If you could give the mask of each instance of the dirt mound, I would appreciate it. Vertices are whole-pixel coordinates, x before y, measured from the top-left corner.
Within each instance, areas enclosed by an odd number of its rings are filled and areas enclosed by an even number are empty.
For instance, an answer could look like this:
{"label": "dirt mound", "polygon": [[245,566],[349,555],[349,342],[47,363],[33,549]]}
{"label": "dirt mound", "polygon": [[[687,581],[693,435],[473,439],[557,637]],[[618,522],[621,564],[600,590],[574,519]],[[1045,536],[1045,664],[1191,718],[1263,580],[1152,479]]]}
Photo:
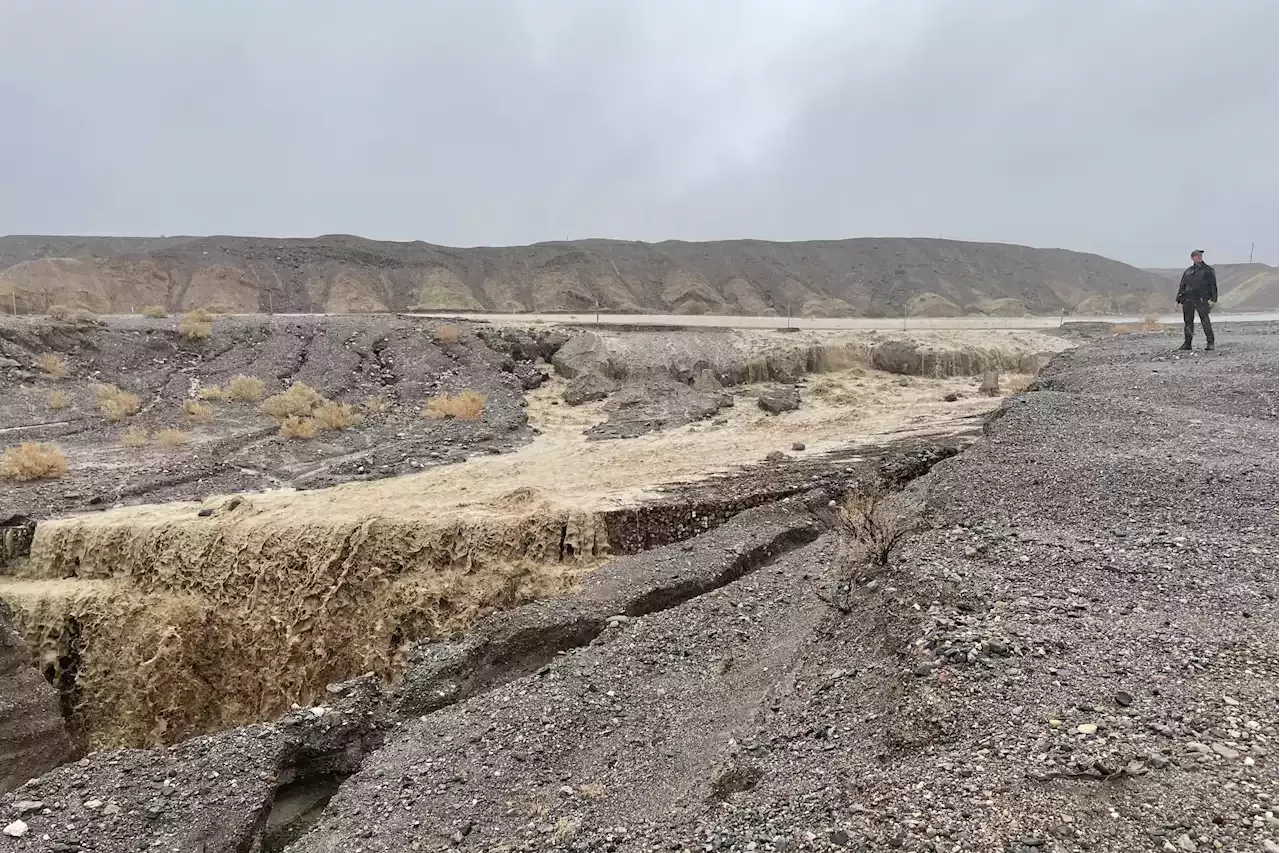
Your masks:
{"label": "dirt mound", "polygon": [[952,309],[981,313],[984,305],[1022,306],[1017,310],[1052,315],[1093,304],[1128,313],[1154,309],[1168,301],[1160,277],[1099,256],[1053,249],[941,240],[875,238],[787,243],[748,240],[701,243],[587,240],[516,247],[462,249],[333,235],[311,239],[223,237],[136,239],[18,236],[0,237],[0,305],[16,301],[21,313],[44,311],[54,303],[124,314],[154,303],[173,309],[215,304],[234,311],[317,312],[321,311],[438,310],[573,312],[596,310],[633,313],[786,315],[820,317],[867,316],[949,316]]}

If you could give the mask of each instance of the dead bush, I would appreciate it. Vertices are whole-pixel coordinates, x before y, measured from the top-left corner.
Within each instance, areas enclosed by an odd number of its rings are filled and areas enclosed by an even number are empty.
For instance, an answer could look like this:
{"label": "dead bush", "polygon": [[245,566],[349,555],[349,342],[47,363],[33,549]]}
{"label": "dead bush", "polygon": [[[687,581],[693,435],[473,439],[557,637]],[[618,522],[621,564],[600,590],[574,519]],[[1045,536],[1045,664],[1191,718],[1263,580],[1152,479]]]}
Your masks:
{"label": "dead bush", "polygon": [[439,343],[446,344],[453,344],[458,342],[459,338],[459,331],[456,325],[447,324],[439,327],[436,332],[436,339]]}
{"label": "dead bush", "polygon": [[187,311],[184,315],[184,319],[188,319],[193,322],[202,323],[213,323],[215,319],[215,314],[204,308],[196,308]]}
{"label": "dead bush", "polygon": [[843,532],[863,552],[866,562],[879,568],[887,565],[894,549],[908,536],[924,528],[923,507],[918,501],[900,493],[894,493],[881,484],[873,487],[854,489],[846,494],[840,507],[839,520]]}
{"label": "dead bush", "polygon": [[207,403],[196,400],[188,400],[184,405],[184,410],[186,414],[193,422],[200,423],[206,423],[211,422],[214,418],[214,410],[212,406]]}
{"label": "dead bush", "polygon": [[372,415],[381,414],[385,414],[391,411],[393,407],[392,401],[385,397],[373,395],[365,398],[362,402],[361,405],[365,412]]}
{"label": "dead bush", "polygon": [[52,410],[61,410],[70,407],[70,397],[67,392],[55,390],[49,393],[47,400],[48,407]]}
{"label": "dead bush", "polygon": [[154,438],[155,442],[163,447],[170,449],[174,449],[186,445],[189,440],[188,434],[184,431],[174,428],[168,428],[159,430],[155,433]]}
{"label": "dead bush", "polygon": [[485,402],[485,396],[472,390],[466,390],[455,396],[444,395],[429,398],[426,404],[425,415],[432,419],[454,419],[466,421],[478,421],[483,417]]}
{"label": "dead bush", "polygon": [[81,308],[72,312],[70,316],[70,321],[78,325],[104,325],[103,322],[96,313],[89,309]]}
{"label": "dead bush", "polygon": [[99,407],[109,422],[119,422],[137,413],[140,407],[139,399],[137,395],[119,388],[113,385],[98,386],[98,397]]}
{"label": "dead bush", "polygon": [[179,324],[179,333],[182,339],[195,342],[206,340],[212,336],[212,323],[193,319],[190,312],[182,318]]}
{"label": "dead bush", "polygon": [[288,439],[311,439],[316,435],[318,428],[316,421],[309,417],[301,417],[290,415],[283,419],[280,426],[279,434]]}
{"label": "dead bush", "polygon": [[66,305],[56,304],[49,307],[48,314],[52,319],[65,322],[71,319],[74,311]]}
{"label": "dead bush", "polygon": [[269,397],[263,401],[261,408],[268,415],[277,419],[292,417],[309,417],[315,408],[326,400],[319,392],[304,383],[295,382],[285,391]]}
{"label": "dead bush", "polygon": [[227,400],[229,395],[227,390],[215,385],[216,386],[207,386],[200,389],[197,393],[197,397],[201,400],[222,402]]}
{"label": "dead bush", "polygon": [[151,306],[144,306],[139,313],[146,318],[157,319],[168,318],[168,312],[163,306],[153,305]]}
{"label": "dead bush", "polygon": [[122,444],[127,447],[139,447],[146,444],[148,440],[148,435],[146,431],[142,429],[134,427],[127,430],[123,433],[121,440]]}
{"label": "dead bush", "polygon": [[230,399],[252,402],[257,402],[262,396],[265,386],[264,380],[245,375],[237,375],[228,382],[227,395]]}
{"label": "dead bush", "polygon": [[56,479],[66,475],[68,468],[65,457],[59,448],[53,445],[31,442],[26,442],[17,447],[9,447],[0,458],[0,476],[17,481],[30,481],[40,479]]}
{"label": "dead bush", "polygon": [[64,359],[59,355],[55,353],[43,353],[37,359],[37,365],[43,374],[47,377],[53,379],[60,379],[65,377],[69,374],[69,369]]}
{"label": "dead bush", "polygon": [[1143,331],[1148,332],[1155,332],[1162,331],[1164,327],[1161,323],[1158,316],[1153,315],[1149,315],[1142,318],[1141,322]]}
{"label": "dead bush", "polygon": [[319,429],[332,430],[340,430],[352,427],[360,423],[362,419],[360,414],[349,404],[342,404],[329,401],[325,401],[314,408],[312,417]]}

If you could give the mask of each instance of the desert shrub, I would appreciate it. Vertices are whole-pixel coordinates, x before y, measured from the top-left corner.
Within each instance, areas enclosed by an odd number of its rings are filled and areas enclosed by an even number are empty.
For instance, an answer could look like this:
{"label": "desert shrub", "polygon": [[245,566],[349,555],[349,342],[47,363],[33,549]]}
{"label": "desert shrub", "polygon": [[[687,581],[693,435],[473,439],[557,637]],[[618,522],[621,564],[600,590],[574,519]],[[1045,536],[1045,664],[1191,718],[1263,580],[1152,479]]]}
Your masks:
{"label": "desert shrub", "polygon": [[153,305],[151,306],[144,306],[139,312],[142,316],[153,319],[162,319],[168,317],[168,312],[163,306]]}
{"label": "desert shrub", "polygon": [[425,413],[428,418],[437,419],[454,419],[468,421],[479,421],[484,414],[485,396],[472,390],[466,390],[455,396],[447,395],[432,397],[427,400]]}
{"label": "desert shrub", "polygon": [[315,407],[313,411],[312,417],[318,427],[327,430],[340,430],[355,426],[361,422],[361,416],[351,405],[325,401]]}
{"label": "desert shrub", "polygon": [[138,447],[146,444],[148,440],[148,435],[146,431],[142,429],[134,427],[127,430],[123,433],[121,440],[122,444],[127,447]]}
{"label": "desert shrub", "polygon": [[279,434],[288,439],[309,439],[315,437],[318,427],[316,421],[309,417],[301,417],[290,415],[283,419],[280,426]]}
{"label": "desert shrub", "polygon": [[237,375],[228,382],[227,395],[230,399],[255,402],[261,398],[265,387],[263,380],[245,375]]}
{"label": "desert shrub", "polygon": [[67,321],[71,319],[73,315],[73,310],[66,305],[56,304],[49,307],[48,314],[52,319],[60,321]]}
{"label": "desert shrub", "polygon": [[197,312],[188,312],[181,320],[179,324],[179,333],[182,339],[190,341],[200,341],[208,339],[212,334],[212,322],[202,320],[194,316]]}
{"label": "desert shrub", "polygon": [[164,447],[172,449],[186,445],[189,441],[189,437],[187,433],[179,429],[173,428],[160,429],[155,434],[154,439],[157,443]]}
{"label": "desert shrub", "polygon": [[447,324],[439,327],[436,332],[436,339],[439,343],[446,344],[451,344],[456,343],[459,339],[459,331],[456,325]]}
{"label": "desert shrub", "polygon": [[123,390],[113,385],[98,386],[98,397],[99,407],[109,422],[119,422],[137,413],[140,407],[138,395]]}
{"label": "desert shrub", "polygon": [[57,410],[61,410],[70,407],[70,397],[68,392],[56,390],[49,393],[47,400],[48,409]]}
{"label": "desert shrub", "polygon": [[187,400],[184,405],[184,410],[187,416],[193,421],[197,423],[206,423],[211,422],[214,418],[214,410],[212,406],[207,403],[196,400]]}
{"label": "desert shrub", "polygon": [[385,397],[376,395],[371,395],[362,401],[361,406],[367,414],[384,414],[390,412],[393,407],[392,401]]}
{"label": "desert shrub", "polygon": [[9,447],[0,458],[0,475],[7,479],[26,481],[41,479],[56,479],[66,475],[68,468],[66,460],[60,449],[53,445],[31,442],[26,442],[17,447]]}
{"label": "desert shrub", "polygon": [[1142,318],[1142,329],[1147,332],[1153,332],[1160,331],[1164,328],[1158,317],[1154,315],[1149,315]]}
{"label": "desert shrub", "polygon": [[59,355],[55,353],[43,353],[37,359],[37,365],[41,371],[46,377],[54,379],[61,379],[68,375],[69,369],[64,359]]}
{"label": "desert shrub", "polygon": [[69,319],[76,324],[87,325],[102,325],[102,322],[96,313],[89,309],[81,308],[72,312]]}
{"label": "desert shrub", "polygon": [[326,399],[318,392],[304,383],[295,382],[285,391],[267,398],[262,404],[262,410],[272,418],[283,419],[291,416],[298,417],[309,417],[314,409]]}
{"label": "desert shrub", "polygon": [[184,319],[188,319],[197,323],[213,323],[215,319],[215,315],[204,308],[196,308],[188,311],[184,314]]}
{"label": "desert shrub", "polygon": [[923,528],[923,506],[899,492],[896,496],[883,485],[853,490],[846,494],[840,508],[839,517],[841,529],[862,551],[868,563],[882,567],[887,565],[894,549],[909,535]]}
{"label": "desert shrub", "polygon": [[207,386],[198,390],[197,395],[198,399],[209,401],[224,401],[228,399],[229,395],[228,390],[215,385],[216,386]]}

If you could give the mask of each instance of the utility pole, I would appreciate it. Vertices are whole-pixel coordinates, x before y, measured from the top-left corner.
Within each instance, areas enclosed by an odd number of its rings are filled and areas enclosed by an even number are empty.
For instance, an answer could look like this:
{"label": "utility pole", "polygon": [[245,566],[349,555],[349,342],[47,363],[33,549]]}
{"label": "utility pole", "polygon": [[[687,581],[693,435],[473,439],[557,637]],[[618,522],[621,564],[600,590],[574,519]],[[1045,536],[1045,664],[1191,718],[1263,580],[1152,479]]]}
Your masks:
{"label": "utility pole", "polygon": [[1249,263],[1251,264],[1253,261],[1255,242],[1251,242],[1251,246],[1249,256]]}

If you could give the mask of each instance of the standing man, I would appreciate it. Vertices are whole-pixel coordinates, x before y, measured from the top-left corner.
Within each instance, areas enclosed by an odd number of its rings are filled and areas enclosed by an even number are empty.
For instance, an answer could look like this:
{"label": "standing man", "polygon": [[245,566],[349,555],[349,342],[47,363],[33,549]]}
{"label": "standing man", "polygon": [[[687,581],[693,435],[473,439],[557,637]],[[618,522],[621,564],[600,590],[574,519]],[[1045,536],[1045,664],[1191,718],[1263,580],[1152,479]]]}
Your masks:
{"label": "standing man", "polygon": [[1182,275],[1176,299],[1177,303],[1182,305],[1184,321],[1184,343],[1180,350],[1191,350],[1194,331],[1194,320],[1198,313],[1206,339],[1205,351],[1214,351],[1214,335],[1209,314],[1218,299],[1218,288],[1214,269],[1203,262],[1203,250],[1197,249],[1191,253],[1192,265],[1186,269]]}

